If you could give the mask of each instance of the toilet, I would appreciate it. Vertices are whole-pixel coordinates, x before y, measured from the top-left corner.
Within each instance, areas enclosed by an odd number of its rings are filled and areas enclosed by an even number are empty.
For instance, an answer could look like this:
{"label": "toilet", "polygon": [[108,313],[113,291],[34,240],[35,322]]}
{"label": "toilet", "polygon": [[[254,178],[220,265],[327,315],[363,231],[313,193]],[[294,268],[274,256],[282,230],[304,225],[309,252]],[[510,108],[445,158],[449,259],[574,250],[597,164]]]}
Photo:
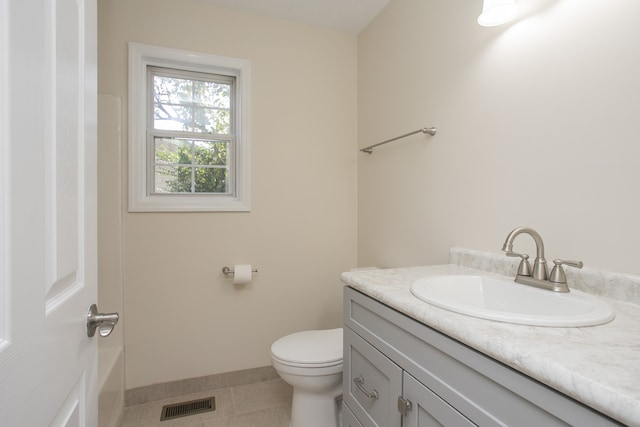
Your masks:
{"label": "toilet", "polygon": [[343,332],[342,328],[327,330],[318,330],[297,332],[283,337],[274,342],[271,347],[271,354],[272,364],[282,379],[293,387],[293,394],[291,420],[290,427],[338,427],[339,408],[336,400],[342,393],[343,349]]}

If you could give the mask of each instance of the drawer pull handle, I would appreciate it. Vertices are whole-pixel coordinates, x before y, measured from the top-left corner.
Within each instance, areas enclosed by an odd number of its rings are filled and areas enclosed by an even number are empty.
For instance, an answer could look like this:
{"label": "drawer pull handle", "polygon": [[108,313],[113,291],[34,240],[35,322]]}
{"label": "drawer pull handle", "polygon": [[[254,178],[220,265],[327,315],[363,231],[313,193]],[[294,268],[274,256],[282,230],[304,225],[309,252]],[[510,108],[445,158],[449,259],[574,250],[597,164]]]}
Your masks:
{"label": "drawer pull handle", "polygon": [[367,397],[374,400],[379,398],[379,394],[377,390],[374,389],[372,393],[368,392],[364,387],[364,385],[365,379],[361,376],[357,376],[359,377],[354,378],[354,382],[360,391]]}

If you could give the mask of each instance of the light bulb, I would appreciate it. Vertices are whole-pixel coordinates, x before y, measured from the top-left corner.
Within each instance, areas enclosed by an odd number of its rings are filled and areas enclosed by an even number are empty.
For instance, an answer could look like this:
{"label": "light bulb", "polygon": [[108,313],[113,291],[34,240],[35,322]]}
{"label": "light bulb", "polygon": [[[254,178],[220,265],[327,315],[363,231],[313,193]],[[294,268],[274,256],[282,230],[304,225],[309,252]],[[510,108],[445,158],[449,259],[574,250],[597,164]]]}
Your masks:
{"label": "light bulb", "polygon": [[514,0],[484,0],[482,13],[478,18],[478,24],[487,27],[500,25],[510,21],[517,15],[517,6]]}

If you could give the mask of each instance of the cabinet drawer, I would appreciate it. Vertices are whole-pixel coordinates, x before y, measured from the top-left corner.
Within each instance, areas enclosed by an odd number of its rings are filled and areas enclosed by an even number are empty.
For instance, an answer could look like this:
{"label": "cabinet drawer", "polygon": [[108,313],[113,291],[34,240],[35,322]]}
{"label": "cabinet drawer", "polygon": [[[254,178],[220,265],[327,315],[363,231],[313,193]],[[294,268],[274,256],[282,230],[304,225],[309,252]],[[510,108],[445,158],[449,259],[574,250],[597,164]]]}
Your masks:
{"label": "cabinet drawer", "polygon": [[402,370],[395,364],[348,328],[344,328],[344,344],[343,399],[364,427],[401,427],[401,416],[397,409],[397,399],[402,393]]}

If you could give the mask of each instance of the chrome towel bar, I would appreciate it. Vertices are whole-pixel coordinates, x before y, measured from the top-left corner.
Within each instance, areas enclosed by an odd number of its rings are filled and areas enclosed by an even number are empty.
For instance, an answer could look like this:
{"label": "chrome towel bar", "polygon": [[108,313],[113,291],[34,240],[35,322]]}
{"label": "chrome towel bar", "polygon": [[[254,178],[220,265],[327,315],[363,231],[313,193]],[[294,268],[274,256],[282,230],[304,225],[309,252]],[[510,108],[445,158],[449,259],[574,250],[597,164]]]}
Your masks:
{"label": "chrome towel bar", "polygon": [[374,148],[381,145],[409,136],[420,133],[428,134],[432,136],[436,134],[437,129],[434,126],[429,128],[423,128],[391,139],[369,146],[362,149],[360,151],[370,154],[372,154]]}

